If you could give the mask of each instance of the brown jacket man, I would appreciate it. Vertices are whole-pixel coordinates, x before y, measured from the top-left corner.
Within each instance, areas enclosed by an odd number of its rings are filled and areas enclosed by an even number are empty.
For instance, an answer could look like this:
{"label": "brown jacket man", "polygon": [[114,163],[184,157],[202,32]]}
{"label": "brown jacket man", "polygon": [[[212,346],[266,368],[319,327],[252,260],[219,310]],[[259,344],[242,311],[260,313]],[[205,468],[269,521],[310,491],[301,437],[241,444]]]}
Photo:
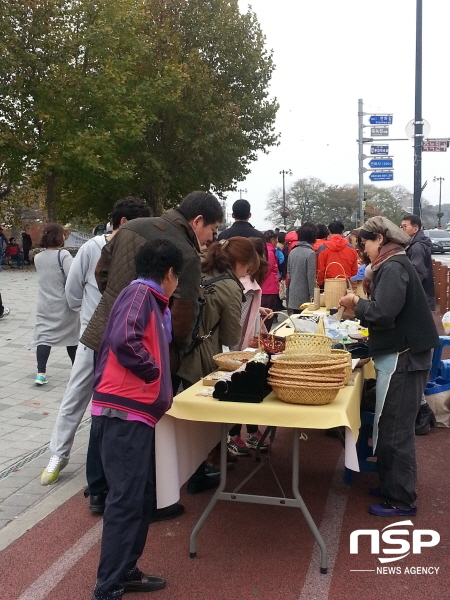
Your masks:
{"label": "brown jacket man", "polygon": [[155,239],[169,239],[183,252],[184,264],[179,276],[179,284],[171,299],[173,338],[171,346],[171,371],[174,375],[179,367],[180,354],[190,343],[199,308],[198,301],[201,280],[199,246],[212,240],[213,235],[223,218],[223,210],[218,200],[211,194],[203,192],[192,192],[182,202],[177,209],[171,209],[159,217],[152,217],[137,219],[123,225],[114,238],[102,249],[102,255],[96,270],[97,281],[103,296],[80,341],[95,351],[99,350],[102,338],[111,309],[118,295],[135,277],[135,257],[140,247],[147,241]]}

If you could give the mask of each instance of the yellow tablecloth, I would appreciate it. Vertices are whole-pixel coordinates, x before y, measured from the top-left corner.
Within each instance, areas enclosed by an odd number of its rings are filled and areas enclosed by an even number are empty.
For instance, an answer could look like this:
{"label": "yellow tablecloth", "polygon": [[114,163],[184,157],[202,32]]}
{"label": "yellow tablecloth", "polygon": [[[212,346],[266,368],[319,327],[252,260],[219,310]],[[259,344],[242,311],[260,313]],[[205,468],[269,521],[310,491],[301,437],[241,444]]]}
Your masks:
{"label": "yellow tablecloth", "polygon": [[326,429],[341,426],[345,426],[350,428],[356,441],[360,425],[360,403],[363,381],[363,375],[361,370],[356,370],[354,376],[354,385],[346,387],[340,390],[336,398],[330,404],[319,406],[314,406],[291,404],[283,402],[276,398],[273,392],[266,397],[263,402],[255,404],[251,403],[218,401],[214,398],[196,395],[204,387],[200,382],[192,386],[175,397],[172,407],[167,414],[178,419],[222,423],[253,423],[276,426],[321,429]]}

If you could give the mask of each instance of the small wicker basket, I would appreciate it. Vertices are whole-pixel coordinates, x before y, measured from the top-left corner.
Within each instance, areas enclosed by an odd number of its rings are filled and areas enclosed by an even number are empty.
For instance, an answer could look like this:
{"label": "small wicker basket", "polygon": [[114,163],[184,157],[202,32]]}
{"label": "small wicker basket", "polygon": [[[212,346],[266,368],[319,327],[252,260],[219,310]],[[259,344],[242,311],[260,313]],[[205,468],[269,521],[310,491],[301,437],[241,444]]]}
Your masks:
{"label": "small wicker basket", "polygon": [[295,333],[286,337],[286,345],[285,354],[317,354],[330,355],[332,349],[333,339],[321,334]]}
{"label": "small wicker basket", "polygon": [[256,353],[256,351],[236,351],[232,352],[221,353],[214,356],[213,355],[213,359],[221,370],[232,371],[236,370],[245,363],[252,358]]}
{"label": "small wicker basket", "polygon": [[273,390],[276,396],[281,400],[288,403],[310,405],[322,405],[327,404],[333,401],[338,393],[340,388],[339,387],[331,388],[326,388],[322,387],[318,388],[296,387],[289,385],[278,384],[272,384]]}
{"label": "small wicker basket", "polygon": [[[258,340],[258,346],[260,350],[263,350],[269,354],[279,354],[285,352],[286,339],[281,336],[277,336],[271,333],[262,333],[262,327],[260,327],[259,335]],[[293,326],[295,327],[294,323],[290,317],[286,313],[279,311],[275,311],[268,314],[261,320],[261,324],[264,324],[267,318],[271,318],[276,314],[280,314],[291,320]]]}

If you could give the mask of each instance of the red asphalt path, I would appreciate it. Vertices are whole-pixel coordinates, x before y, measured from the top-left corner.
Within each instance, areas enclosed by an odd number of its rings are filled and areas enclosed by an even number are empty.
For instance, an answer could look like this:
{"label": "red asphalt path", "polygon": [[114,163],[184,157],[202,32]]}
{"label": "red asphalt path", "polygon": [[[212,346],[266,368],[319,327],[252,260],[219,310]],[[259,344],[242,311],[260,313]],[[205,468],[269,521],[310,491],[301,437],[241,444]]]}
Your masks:
{"label": "red asphalt path", "polygon": [[[351,569],[376,569],[381,566],[376,555],[370,553],[369,537],[361,538],[358,555],[349,555],[349,534],[356,529],[380,529],[401,519],[384,519],[367,514],[367,505],[377,501],[367,495],[367,487],[378,482],[375,474],[356,474],[351,487],[342,483],[342,447],[337,439],[326,437],[322,431],[305,431],[309,441],[301,442],[300,491],[330,550],[329,575],[319,575],[318,549],[299,509],[225,502],[218,503],[198,536],[197,559],[189,559],[189,535],[213,492],[190,497],[183,488],[181,500],[186,505],[186,513],[178,519],[151,525],[146,548],[139,565],[145,572],[163,575],[167,580],[166,588],[149,596],[159,600],[255,600],[329,600],[442,599],[450,598],[449,582],[450,562],[450,482],[447,458],[450,454],[450,432],[445,429],[433,429],[430,435],[417,438],[419,470],[419,514],[413,520],[414,528],[436,530],[442,536],[439,545],[387,565],[401,568],[402,575],[378,574],[372,571],[351,573]],[[0,553],[0,600],[90,600],[98,561],[101,518],[91,515],[81,491]],[[278,429],[271,460],[287,495],[290,496],[291,430]],[[279,494],[270,470],[265,466],[242,490],[262,494]],[[234,470],[230,471],[227,489],[231,489],[255,466],[252,458],[241,458]],[[405,567],[439,567],[439,574],[403,574]],[[142,594],[126,594],[129,600],[147,597]]]}

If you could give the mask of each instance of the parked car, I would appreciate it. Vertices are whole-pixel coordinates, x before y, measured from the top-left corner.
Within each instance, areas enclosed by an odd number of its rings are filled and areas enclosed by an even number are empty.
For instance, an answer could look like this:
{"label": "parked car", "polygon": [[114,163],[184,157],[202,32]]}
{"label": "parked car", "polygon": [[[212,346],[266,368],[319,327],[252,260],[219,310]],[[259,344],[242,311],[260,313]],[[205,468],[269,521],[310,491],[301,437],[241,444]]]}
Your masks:
{"label": "parked car", "polygon": [[431,240],[432,244],[432,253],[441,253],[450,252],[450,232],[440,229],[432,229],[428,230],[424,230],[424,234]]}

